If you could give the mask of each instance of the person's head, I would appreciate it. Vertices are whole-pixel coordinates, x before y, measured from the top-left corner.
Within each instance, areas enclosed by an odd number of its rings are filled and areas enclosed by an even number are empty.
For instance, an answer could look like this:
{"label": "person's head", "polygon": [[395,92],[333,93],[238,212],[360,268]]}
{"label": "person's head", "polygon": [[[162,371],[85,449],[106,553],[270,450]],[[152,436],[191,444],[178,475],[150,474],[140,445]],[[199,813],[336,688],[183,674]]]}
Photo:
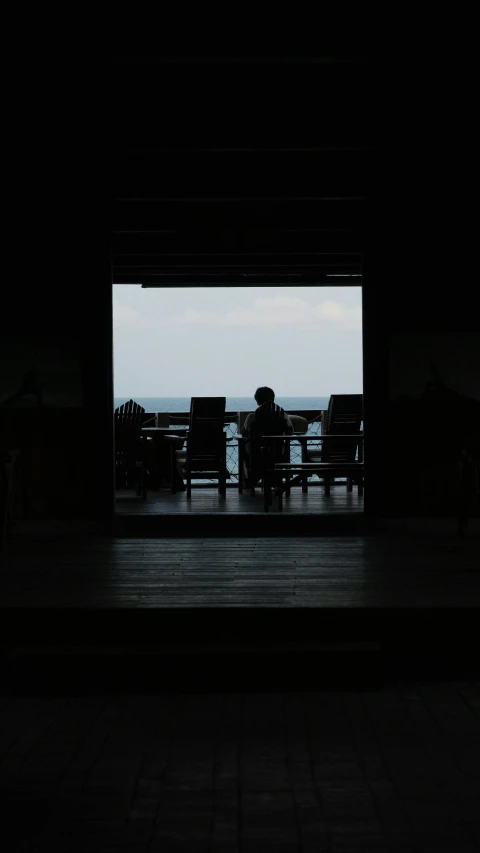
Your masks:
{"label": "person's head", "polygon": [[266,386],[262,386],[257,389],[254,396],[255,400],[259,406],[269,401],[273,402],[275,398],[275,394],[273,390]]}

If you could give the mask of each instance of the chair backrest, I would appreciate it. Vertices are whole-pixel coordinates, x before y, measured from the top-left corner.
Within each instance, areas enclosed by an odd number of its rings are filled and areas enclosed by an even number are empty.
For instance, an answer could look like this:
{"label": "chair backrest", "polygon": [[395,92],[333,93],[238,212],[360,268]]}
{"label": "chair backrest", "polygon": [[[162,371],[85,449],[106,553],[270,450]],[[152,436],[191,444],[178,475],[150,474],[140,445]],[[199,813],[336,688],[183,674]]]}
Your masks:
{"label": "chair backrest", "polygon": [[128,452],[134,449],[140,437],[145,409],[131,399],[128,402],[122,405],[115,410],[115,444],[116,454]]}
{"label": "chair backrest", "polygon": [[159,428],[160,427],[168,427],[170,422],[170,416],[168,412],[155,412],[155,427]]}
{"label": "chair backrest", "polygon": [[[335,434],[362,435],[361,428],[363,420],[363,395],[358,394],[354,395],[331,395],[327,412],[325,434]],[[323,460],[333,462],[352,462],[356,459],[359,442],[353,439],[348,441],[342,440],[337,441],[329,440],[324,442],[323,451]]]}
{"label": "chair backrest", "polygon": [[188,450],[190,455],[200,454],[202,456],[209,454],[215,455],[221,452],[225,442],[224,432],[226,397],[191,397],[188,443]]}
{"label": "chair backrest", "polygon": [[331,433],[348,434],[359,433],[363,417],[363,395],[359,394],[353,395],[331,395],[327,413],[326,432]]}
{"label": "chair backrest", "polygon": [[290,447],[289,443],[268,439],[268,435],[279,435],[289,433],[283,412],[272,405],[266,404],[255,411],[255,418],[249,427],[250,451],[250,456],[252,469],[258,468],[267,457],[271,462],[290,461]]}

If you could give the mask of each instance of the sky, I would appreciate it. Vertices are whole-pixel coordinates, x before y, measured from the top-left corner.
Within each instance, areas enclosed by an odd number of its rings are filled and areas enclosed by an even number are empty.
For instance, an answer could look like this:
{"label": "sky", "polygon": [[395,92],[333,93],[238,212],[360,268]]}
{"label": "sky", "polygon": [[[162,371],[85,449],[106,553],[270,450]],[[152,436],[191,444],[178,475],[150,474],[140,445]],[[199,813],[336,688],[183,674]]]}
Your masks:
{"label": "sky", "polygon": [[328,396],[333,393],[362,393],[362,329],[361,287],[222,287],[142,289],[140,285],[114,285],[113,301],[114,339],[114,395],[120,397],[251,396],[257,386],[266,385],[272,387],[278,396]]}

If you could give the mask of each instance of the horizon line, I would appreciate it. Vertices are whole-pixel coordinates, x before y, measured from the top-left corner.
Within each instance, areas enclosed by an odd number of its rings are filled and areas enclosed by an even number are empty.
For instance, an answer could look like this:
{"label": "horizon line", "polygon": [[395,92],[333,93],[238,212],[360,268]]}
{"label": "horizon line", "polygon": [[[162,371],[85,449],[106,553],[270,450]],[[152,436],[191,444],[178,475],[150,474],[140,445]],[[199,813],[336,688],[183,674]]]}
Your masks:
{"label": "horizon line", "polygon": [[[148,398],[169,399],[188,399],[194,396],[204,396],[208,397],[215,396],[238,397],[253,397],[253,393],[245,394],[199,394],[169,395],[147,394],[141,393],[136,396]],[[327,397],[331,396],[331,393],[319,394],[301,394],[297,393],[293,394],[283,392],[275,395],[275,397],[301,397],[314,399],[318,397]],[[132,397],[126,394],[114,393],[114,397]],[[343,393],[363,393],[363,391],[350,391],[348,392],[340,392]]]}

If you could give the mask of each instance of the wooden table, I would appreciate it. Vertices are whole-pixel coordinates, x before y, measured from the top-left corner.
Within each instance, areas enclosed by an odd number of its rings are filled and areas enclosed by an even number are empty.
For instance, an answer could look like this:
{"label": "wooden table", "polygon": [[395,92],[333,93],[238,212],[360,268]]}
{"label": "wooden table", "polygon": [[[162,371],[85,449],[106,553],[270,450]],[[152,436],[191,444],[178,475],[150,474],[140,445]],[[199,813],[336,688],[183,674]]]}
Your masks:
{"label": "wooden table", "polygon": [[184,428],[180,428],[170,427],[143,427],[141,431],[142,437],[148,440],[150,438],[154,440],[156,444],[156,450],[155,471],[153,475],[153,488],[158,489],[163,478],[171,485],[171,445],[165,439],[176,437],[183,439],[188,435],[188,429]]}

